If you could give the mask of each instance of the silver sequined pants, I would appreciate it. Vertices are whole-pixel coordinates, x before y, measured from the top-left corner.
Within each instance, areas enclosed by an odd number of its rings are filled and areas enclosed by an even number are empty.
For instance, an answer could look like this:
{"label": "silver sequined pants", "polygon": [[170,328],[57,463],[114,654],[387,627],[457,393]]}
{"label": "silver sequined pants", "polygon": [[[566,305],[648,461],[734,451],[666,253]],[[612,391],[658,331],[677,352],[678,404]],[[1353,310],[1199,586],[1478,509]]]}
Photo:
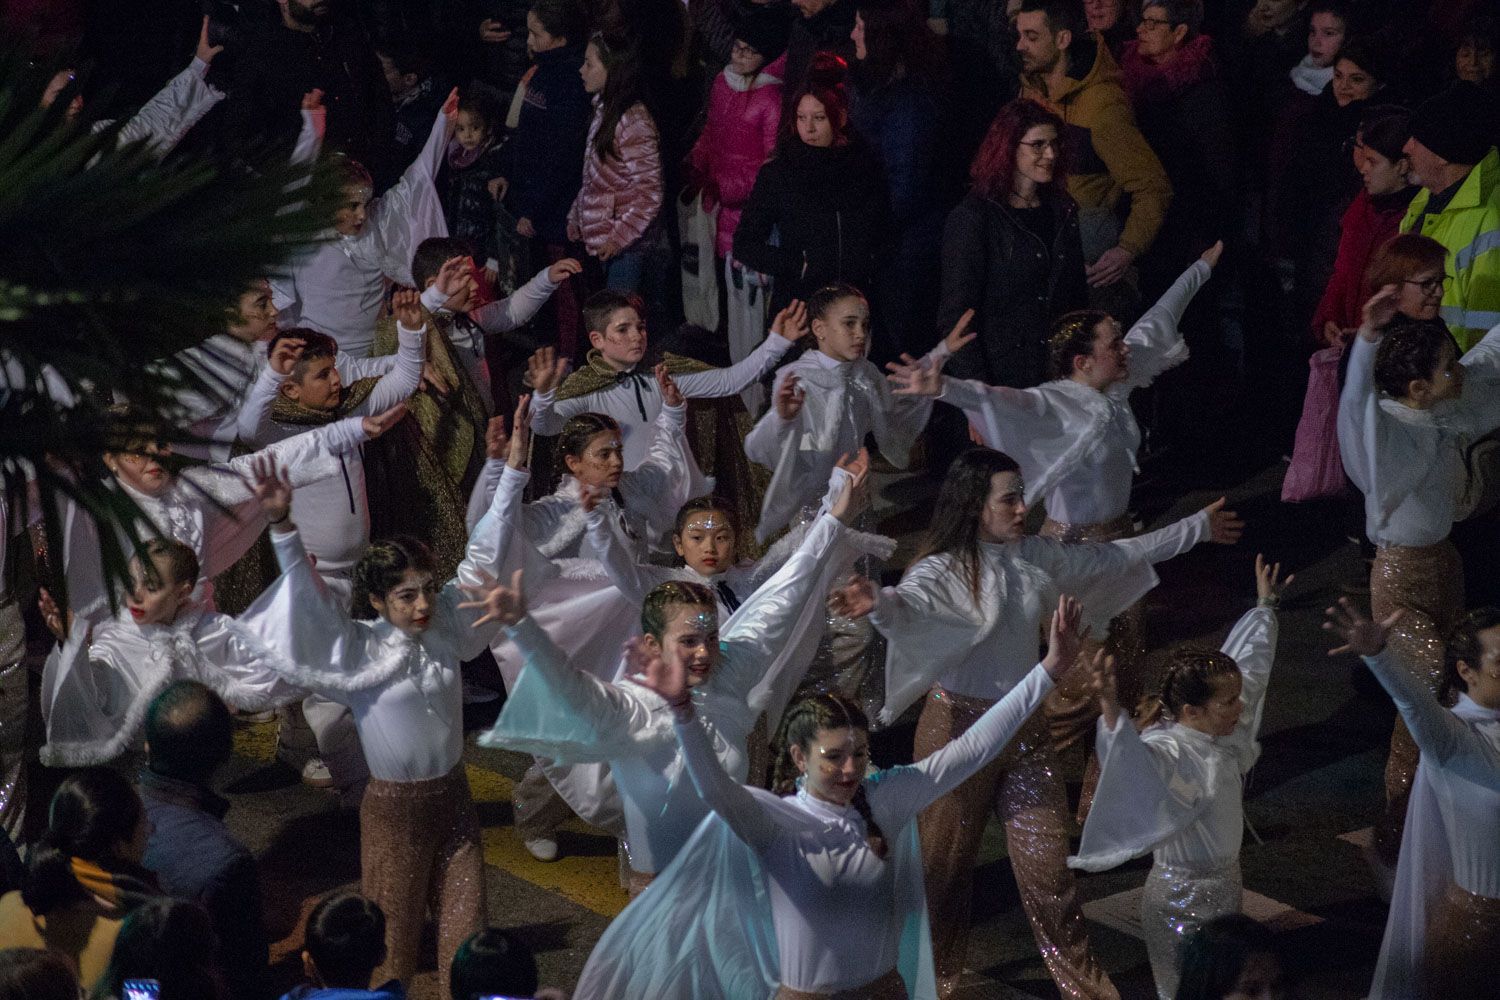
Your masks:
{"label": "silver sequined pants", "polygon": [[1141,921],[1150,964],[1160,1000],[1172,1000],[1177,990],[1182,942],[1209,920],[1241,910],[1243,891],[1239,862],[1235,860],[1221,867],[1201,868],[1155,863],[1146,879],[1141,900]]}

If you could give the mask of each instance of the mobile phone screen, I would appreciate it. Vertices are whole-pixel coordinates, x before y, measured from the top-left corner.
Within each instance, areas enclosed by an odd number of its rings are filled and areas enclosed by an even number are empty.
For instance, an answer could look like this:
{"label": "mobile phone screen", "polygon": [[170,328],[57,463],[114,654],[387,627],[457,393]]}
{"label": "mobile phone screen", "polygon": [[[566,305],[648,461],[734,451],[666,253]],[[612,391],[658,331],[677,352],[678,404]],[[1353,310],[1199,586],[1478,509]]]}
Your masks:
{"label": "mobile phone screen", "polygon": [[160,982],[153,979],[129,979],[124,981],[121,1000],[157,1000],[160,996]]}

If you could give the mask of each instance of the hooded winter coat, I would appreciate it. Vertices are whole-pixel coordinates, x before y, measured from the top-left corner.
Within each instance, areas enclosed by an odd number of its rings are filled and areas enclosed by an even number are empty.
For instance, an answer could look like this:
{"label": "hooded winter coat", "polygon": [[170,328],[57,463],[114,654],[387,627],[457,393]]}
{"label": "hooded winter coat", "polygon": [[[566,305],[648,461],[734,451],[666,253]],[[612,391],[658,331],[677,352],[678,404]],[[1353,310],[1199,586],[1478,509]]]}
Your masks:
{"label": "hooded winter coat", "polygon": [[1056,95],[1049,95],[1043,79],[1025,78],[1022,95],[1043,104],[1063,119],[1070,166],[1069,192],[1081,208],[1115,208],[1127,194],[1130,204],[1118,244],[1138,257],[1151,245],[1163,223],[1173,190],[1160,160],[1142,135],[1122,86],[1119,67],[1096,33],[1074,41],[1067,53],[1071,70]]}
{"label": "hooded winter coat", "polygon": [[781,108],[785,59],[784,55],[762,68],[756,76],[748,79],[726,67],[715,79],[710,92],[706,124],[689,156],[693,172],[711,181],[718,193],[719,214],[717,220],[716,253],[722,257],[730,254],[742,211],[748,201],[758,173],[775,148]]}
{"label": "hooded winter coat", "polygon": [[[853,136],[842,146],[812,147],[793,137],[761,168],[733,241],[734,256],[744,264],[776,278],[771,305],[773,313],[794,298],[805,300],[821,287],[840,280],[867,290],[874,272],[877,249],[889,234],[888,198],[873,154],[857,136]],[[777,245],[772,244],[773,229],[777,235]]]}

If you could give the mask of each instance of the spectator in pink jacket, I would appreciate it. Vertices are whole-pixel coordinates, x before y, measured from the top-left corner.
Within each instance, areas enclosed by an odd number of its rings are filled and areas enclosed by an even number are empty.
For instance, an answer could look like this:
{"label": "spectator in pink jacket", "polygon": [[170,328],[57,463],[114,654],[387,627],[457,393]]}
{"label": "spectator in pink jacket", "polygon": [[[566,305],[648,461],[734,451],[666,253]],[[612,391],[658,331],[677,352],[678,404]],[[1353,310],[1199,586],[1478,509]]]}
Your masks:
{"label": "spectator in pink jacket", "polygon": [[715,249],[720,262],[732,253],[733,235],[760,168],[774,150],[780,118],[788,22],[774,13],[756,13],[741,19],[736,29],[729,63],[713,83],[709,99],[706,124],[689,155],[690,185],[703,191],[706,206],[719,205]]}
{"label": "spectator in pink jacket", "polygon": [[568,235],[571,240],[584,242],[587,252],[604,266],[606,288],[635,292],[640,285],[651,234],[664,200],[658,130],[639,95],[639,56],[625,39],[598,31],[589,39],[580,73],[586,91],[592,95],[595,111],[586,142],[581,188],[569,212]]}

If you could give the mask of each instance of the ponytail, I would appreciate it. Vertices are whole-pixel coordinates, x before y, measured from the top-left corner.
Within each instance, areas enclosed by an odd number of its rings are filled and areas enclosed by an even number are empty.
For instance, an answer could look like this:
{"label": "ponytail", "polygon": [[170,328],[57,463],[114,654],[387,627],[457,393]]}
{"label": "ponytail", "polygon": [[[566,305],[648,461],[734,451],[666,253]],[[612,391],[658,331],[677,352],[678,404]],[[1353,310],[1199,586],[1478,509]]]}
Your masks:
{"label": "ponytail", "polygon": [[74,857],[98,864],[110,861],[116,846],[133,839],[144,808],[132,784],[124,777],[108,769],[96,767],[81,770],[62,781],[49,806],[49,827],[31,853],[22,893],[23,902],[34,914],[43,915],[74,903],[87,901],[91,896],[73,874]]}
{"label": "ponytail", "polygon": [[1135,721],[1138,728],[1145,729],[1165,719],[1176,720],[1184,706],[1203,706],[1213,697],[1216,684],[1220,678],[1239,674],[1239,668],[1234,659],[1221,651],[1188,646],[1172,651],[1159,693],[1142,698],[1136,707]]}
{"label": "ponytail", "polygon": [[[819,730],[845,728],[869,731],[868,718],[858,705],[838,694],[821,694],[798,701],[784,716],[781,726],[783,748],[777,759],[773,774],[773,791],[785,796],[795,791],[798,772],[791,755],[791,747],[797,746],[808,752]],[[867,845],[878,858],[885,859],[889,851],[889,842],[873,816],[863,781],[857,788],[851,803],[865,823]]]}

